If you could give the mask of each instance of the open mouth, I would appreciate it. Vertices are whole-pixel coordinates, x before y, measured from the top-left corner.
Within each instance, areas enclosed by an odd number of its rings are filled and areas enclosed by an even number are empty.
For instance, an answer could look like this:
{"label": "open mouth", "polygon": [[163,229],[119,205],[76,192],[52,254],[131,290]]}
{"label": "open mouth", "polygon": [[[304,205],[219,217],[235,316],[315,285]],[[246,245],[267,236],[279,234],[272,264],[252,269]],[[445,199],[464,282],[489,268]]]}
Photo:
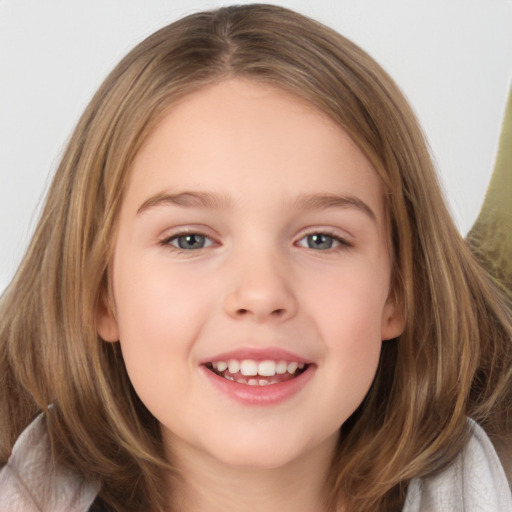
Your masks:
{"label": "open mouth", "polygon": [[292,361],[278,360],[265,360],[259,361],[247,359],[241,360],[232,359],[228,361],[217,361],[205,363],[205,367],[217,375],[227,380],[251,386],[263,386],[272,385],[288,381],[297,377],[301,374],[305,372],[310,365],[306,363]]}

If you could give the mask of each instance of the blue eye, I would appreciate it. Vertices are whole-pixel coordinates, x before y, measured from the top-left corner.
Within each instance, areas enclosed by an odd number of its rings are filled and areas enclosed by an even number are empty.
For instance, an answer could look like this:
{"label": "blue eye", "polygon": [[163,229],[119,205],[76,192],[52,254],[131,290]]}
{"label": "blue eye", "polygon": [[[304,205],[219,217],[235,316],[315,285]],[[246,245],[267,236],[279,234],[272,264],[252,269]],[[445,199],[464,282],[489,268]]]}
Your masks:
{"label": "blue eye", "polygon": [[308,247],[313,249],[324,250],[332,248],[334,241],[333,237],[325,234],[317,233],[319,234],[308,235],[306,238]]}
{"label": "blue eye", "polygon": [[175,236],[168,238],[162,242],[164,246],[165,245],[171,245],[179,249],[186,250],[196,250],[204,248],[212,245],[212,240],[206,236],[198,233],[188,233],[184,234]]}
{"label": "blue eye", "polygon": [[344,240],[334,236],[324,233],[313,233],[302,238],[298,243],[299,246],[317,250],[327,250],[335,248],[341,246],[349,246],[350,244]]}

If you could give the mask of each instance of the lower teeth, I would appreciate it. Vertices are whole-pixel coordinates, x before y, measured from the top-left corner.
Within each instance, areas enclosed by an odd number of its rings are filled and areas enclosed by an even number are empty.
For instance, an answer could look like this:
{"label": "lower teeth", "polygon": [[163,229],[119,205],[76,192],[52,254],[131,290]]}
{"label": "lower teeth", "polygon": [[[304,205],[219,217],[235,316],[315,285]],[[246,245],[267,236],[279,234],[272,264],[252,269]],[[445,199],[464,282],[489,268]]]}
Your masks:
{"label": "lower teeth", "polygon": [[264,386],[278,383],[278,381],[276,380],[258,379],[249,379],[249,380],[241,378],[242,379],[237,379],[235,380],[232,376],[228,375],[219,375],[221,376],[228,380],[242,384],[248,385],[251,386]]}

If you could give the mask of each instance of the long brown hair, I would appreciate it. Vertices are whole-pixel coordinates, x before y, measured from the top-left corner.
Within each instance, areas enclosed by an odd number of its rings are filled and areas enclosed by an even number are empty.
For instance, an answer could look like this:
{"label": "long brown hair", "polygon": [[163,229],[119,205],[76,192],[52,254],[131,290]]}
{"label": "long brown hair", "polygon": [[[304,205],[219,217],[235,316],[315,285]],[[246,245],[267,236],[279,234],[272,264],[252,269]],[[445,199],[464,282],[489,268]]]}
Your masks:
{"label": "long brown hair", "polygon": [[129,381],[118,345],[101,341],[96,330],[96,309],[109,306],[109,267],[116,231],[116,220],[132,160],[148,134],[174,101],[204,86],[234,76],[274,85],[309,101],[344,128],[370,160],[384,183],[393,259],[392,291],[404,309],[406,329],[398,339],[384,342],[379,369],[369,394],[351,418],[342,426],[338,449],[332,462],[330,508],[342,501],[347,511],[388,510],[399,507],[409,479],[438,472],[454,458],[467,440],[466,416],[474,416],[493,435],[509,431],[509,425],[502,421],[510,396],[512,318],[509,309],[477,264],[452,222],[441,193],[424,138],[413,113],[394,82],[366,53],[331,29],[287,9],[265,5],[245,5],[190,15],[156,32],[131,51],[109,75],[84,112],[54,177],[39,224],[18,272],[1,299],[0,356],[0,462],[5,464],[15,439],[39,411],[44,411],[54,455],[80,474],[101,484],[100,497],[112,510],[165,510],[164,470],[169,469],[163,456],[158,424],[137,397]]}

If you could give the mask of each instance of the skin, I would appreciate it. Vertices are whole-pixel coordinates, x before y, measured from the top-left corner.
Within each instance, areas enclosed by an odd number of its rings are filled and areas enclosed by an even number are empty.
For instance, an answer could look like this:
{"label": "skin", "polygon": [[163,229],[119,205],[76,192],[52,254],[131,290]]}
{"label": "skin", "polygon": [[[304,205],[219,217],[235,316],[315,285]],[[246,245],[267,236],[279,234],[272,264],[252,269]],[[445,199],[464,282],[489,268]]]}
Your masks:
{"label": "skin", "polygon": [[[324,483],[340,427],[361,403],[375,375],[382,342],[400,335],[404,321],[389,291],[391,267],[387,238],[382,185],[367,159],[337,123],[302,100],[273,87],[232,78],[194,93],[172,107],[146,140],[135,159],[119,217],[112,269],[115,312],[102,308],[98,314],[99,333],[105,341],[120,342],[130,379],[143,402],[160,422],[168,459],[180,469],[183,479],[173,487],[173,503],[181,510],[317,511],[324,494]],[[212,386],[200,364],[224,352],[240,349],[285,349],[313,363],[314,373],[305,386],[287,400],[271,405],[249,405],[238,402]],[[186,192],[213,194],[213,205],[182,196],[177,203],[163,197]],[[186,233],[204,234],[204,248],[178,248]],[[329,204],[303,200],[305,194],[317,197],[332,194],[346,199]],[[319,249],[308,236],[323,233],[333,238],[324,239],[331,248]]]}

